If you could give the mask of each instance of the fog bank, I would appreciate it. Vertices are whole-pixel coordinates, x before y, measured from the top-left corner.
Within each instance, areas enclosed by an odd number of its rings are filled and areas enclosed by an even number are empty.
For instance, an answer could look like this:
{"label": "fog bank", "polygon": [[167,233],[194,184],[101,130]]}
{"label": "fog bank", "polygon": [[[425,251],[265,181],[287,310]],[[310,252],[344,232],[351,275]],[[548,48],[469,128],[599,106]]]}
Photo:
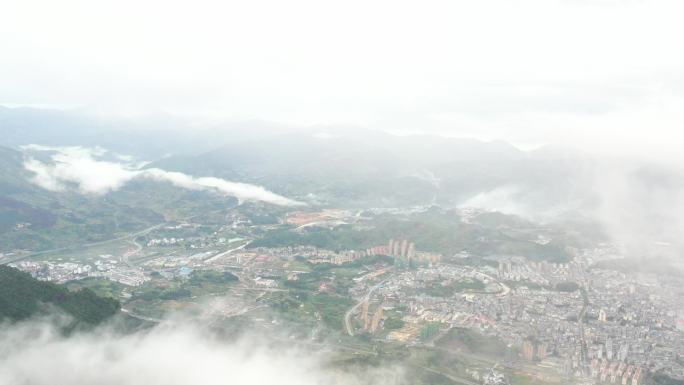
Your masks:
{"label": "fog bank", "polygon": [[57,332],[53,323],[45,321],[32,321],[13,325],[0,325],[0,383],[7,385],[89,385],[93,384],[108,385],[253,385],[276,384],[284,385],[363,384],[379,384],[384,385],[401,384],[401,370],[378,368],[348,372],[332,368],[326,361],[327,353],[308,351],[291,345],[287,347],[270,345],[264,337],[246,336],[232,342],[217,338],[198,325],[188,323],[162,324],[151,330],[122,335],[106,327],[66,337]]}

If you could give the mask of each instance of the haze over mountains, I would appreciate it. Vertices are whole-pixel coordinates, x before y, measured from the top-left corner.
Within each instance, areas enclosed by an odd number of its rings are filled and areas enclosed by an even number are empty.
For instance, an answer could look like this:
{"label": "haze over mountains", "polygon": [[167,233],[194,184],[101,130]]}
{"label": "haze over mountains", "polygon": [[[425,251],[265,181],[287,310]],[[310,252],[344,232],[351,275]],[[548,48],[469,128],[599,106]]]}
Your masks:
{"label": "haze over mountains", "polygon": [[249,138],[258,138],[261,132],[272,129],[274,125],[265,122],[251,121],[220,125],[212,123],[196,124],[187,119],[168,115],[156,115],[152,117],[127,118],[97,115],[86,110],[69,110],[23,107],[9,108],[0,105],[0,126],[3,130],[0,145],[16,148],[23,145],[36,144],[51,146],[70,146],[79,145],[87,147],[99,146],[110,150],[141,157],[154,159],[171,154],[193,154],[213,149],[217,144]]}
{"label": "haze over mountains", "polygon": [[[125,208],[126,219],[117,223],[123,229],[142,228],[188,204],[187,194],[203,194],[210,199],[190,205],[224,202],[230,204],[232,197],[245,198],[233,182],[259,186],[284,202],[301,202],[308,205],[332,205],[354,208],[423,205],[428,203],[451,207],[472,207],[547,221],[556,221],[583,218],[598,221],[613,238],[634,243],[633,249],[648,253],[646,245],[656,242],[678,245],[677,232],[683,225],[672,208],[682,208],[682,173],[676,169],[642,163],[617,164],[572,150],[549,146],[530,151],[523,151],[503,141],[484,142],[479,140],[420,135],[400,136],[377,131],[315,127],[307,129],[285,129],[258,123],[233,124],[222,129],[191,129],[185,121],[169,119],[165,122],[95,118],[82,113],[20,108],[1,108],[0,119],[6,134],[0,139],[3,180],[0,185],[4,193],[2,204],[4,232],[24,222],[32,223],[35,230],[54,227],[61,218],[73,224],[82,221],[84,201]],[[141,196],[153,196],[160,209],[151,209]],[[35,183],[40,173],[50,173],[46,183]],[[44,189],[50,183],[63,183],[67,188]],[[66,157],[63,148],[70,148],[71,155]],[[257,194],[251,198],[270,200]]]}
{"label": "haze over mountains", "polygon": [[[442,190],[446,196],[437,195],[436,199],[456,203],[482,192],[510,184],[522,185],[545,183],[550,177],[580,172],[577,160],[542,151],[524,152],[504,142],[483,142],[472,139],[446,139],[435,136],[395,136],[380,131],[327,129],[318,127],[295,130],[255,123],[235,124],[219,129],[193,129],[181,121],[174,121],[171,127],[154,123],[95,119],[83,114],[29,109],[4,109],[0,118],[9,133],[0,142],[3,146],[16,148],[27,145],[99,147],[153,162],[145,167],[185,172],[194,176],[213,176],[240,181],[261,181],[267,187],[278,189],[283,180],[294,178],[300,183],[314,182],[313,191],[303,184],[295,194],[316,194],[321,185],[339,186],[339,192],[367,187],[358,184],[375,183],[380,190],[374,199],[386,191],[404,195],[403,199],[418,198],[421,202]],[[540,156],[547,164],[535,162]],[[41,115],[51,122],[40,122]]]}

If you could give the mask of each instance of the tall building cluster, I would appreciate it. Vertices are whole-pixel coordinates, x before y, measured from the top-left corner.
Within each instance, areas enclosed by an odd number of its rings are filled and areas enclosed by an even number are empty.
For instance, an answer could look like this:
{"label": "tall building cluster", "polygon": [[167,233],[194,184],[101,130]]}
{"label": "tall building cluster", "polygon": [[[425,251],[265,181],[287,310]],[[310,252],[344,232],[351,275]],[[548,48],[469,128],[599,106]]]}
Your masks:
{"label": "tall building cluster", "polygon": [[523,340],[522,353],[524,360],[533,361],[537,360],[540,361],[547,357],[547,344],[540,342],[536,342],[529,339]]}
{"label": "tall building cluster", "polygon": [[368,330],[372,333],[374,333],[379,330],[380,326],[380,322],[382,321],[384,314],[383,309],[381,304],[377,309],[373,316],[372,320],[371,321],[370,330]]}
{"label": "tall building cluster", "polygon": [[390,239],[388,245],[388,255],[398,257],[410,258],[415,258],[416,254],[415,244],[404,239],[402,240],[398,240]]}
{"label": "tall building cluster", "polygon": [[370,333],[374,333],[379,330],[384,314],[382,303],[378,306],[371,318],[369,315],[369,300],[364,301],[362,308],[361,320],[363,324],[363,329],[370,332]]}

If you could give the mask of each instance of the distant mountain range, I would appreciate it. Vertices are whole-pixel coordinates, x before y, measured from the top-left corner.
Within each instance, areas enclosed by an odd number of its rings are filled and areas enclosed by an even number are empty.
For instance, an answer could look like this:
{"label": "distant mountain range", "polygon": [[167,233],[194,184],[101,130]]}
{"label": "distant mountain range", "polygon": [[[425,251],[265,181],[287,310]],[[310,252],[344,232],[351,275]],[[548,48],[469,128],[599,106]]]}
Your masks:
{"label": "distant mountain range", "polygon": [[578,154],[547,149],[531,152],[522,151],[503,141],[486,142],[470,139],[450,139],[434,136],[397,136],[378,131],[313,127],[308,129],[293,130],[257,122],[232,123],[199,129],[184,121],[169,118],[149,119],[142,121],[96,118],[83,113],[24,108],[12,109],[0,107],[0,126],[5,134],[0,139],[0,145],[15,149],[28,144],[67,146],[102,147],[151,162],[147,167],[182,172],[195,176],[213,176],[260,185],[282,195],[316,204],[355,206],[394,206],[427,204],[460,205],[477,196],[475,203],[487,206],[489,195],[511,201],[523,206],[511,210],[540,212],[557,209],[557,202],[575,202],[587,200],[579,187],[588,174]]}
{"label": "distant mountain range", "polygon": [[[554,210],[559,202],[578,201],[576,184],[583,172],[575,159],[542,152],[528,153],[504,142],[484,142],[472,139],[449,139],[433,136],[398,136],[371,130],[346,130],[341,133],[326,128],[292,131],[254,123],[197,131],[181,122],[170,119],[145,122],[96,118],[82,113],[25,108],[12,109],[0,107],[0,159],[0,238],[5,246],[37,250],[59,247],[72,241],[93,242],[110,238],[115,234],[136,231],[191,211],[192,206],[200,213],[213,206],[222,207],[233,205],[236,200],[207,192],[182,190],[164,182],[134,181],[116,191],[103,195],[80,194],[74,191],[47,191],[28,181],[34,175],[23,167],[27,156],[22,147],[28,145],[101,147],[151,162],[145,167],[182,172],[197,177],[216,177],[263,186],[283,196],[305,202],[312,206],[328,206],[358,208],[440,204],[444,206],[475,205],[481,208],[523,215]],[[24,223],[31,226],[17,231]]]}
{"label": "distant mountain range", "polygon": [[[205,125],[201,129],[185,121],[168,118],[141,120],[104,119],[74,111],[68,112],[21,108],[0,108],[0,169],[0,240],[4,244],[39,249],[55,246],[54,240],[81,237],[94,240],[143,228],[162,220],[205,210],[209,207],[225,207],[234,204],[236,200],[203,191],[188,191],[163,182],[149,180],[131,182],[115,192],[96,196],[69,191],[49,192],[29,182],[31,175],[24,167],[21,145],[33,144],[63,146],[103,147],[148,163],[145,167],[182,172],[195,177],[214,177],[261,186],[277,194],[306,203],[311,207],[340,207],[353,208],[418,206],[471,207],[537,219],[555,221],[584,216],[600,221],[618,239],[635,242],[634,248],[647,253],[653,241],[676,244],[682,221],[676,214],[684,208],[684,179],[680,171],[666,167],[624,162],[610,164],[574,151],[551,146],[525,152],[503,141],[484,142],[480,140],[422,135],[398,136],[379,131],[322,127],[295,130],[259,122]],[[13,231],[22,222],[32,223],[28,231]]]}
{"label": "distant mountain range", "polygon": [[91,147],[100,146],[110,150],[151,160],[172,154],[198,154],[215,148],[224,143],[259,137],[265,132],[274,129],[274,124],[257,121],[249,121],[221,124],[210,123],[199,125],[180,118],[162,115],[151,118],[116,118],[100,116],[84,110],[61,110],[21,107],[10,108],[0,106],[0,146],[15,148],[29,144],[38,144],[50,146],[78,146]]}
{"label": "distant mountain range", "polygon": [[169,157],[152,163],[148,166],[180,171],[195,175],[201,173],[258,184],[284,195],[325,204],[364,207],[384,207],[427,204],[460,205],[479,195],[499,190],[508,199],[523,205],[519,210],[550,210],[559,202],[573,202],[587,197],[573,195],[579,193],[578,184],[586,175],[581,163],[575,159],[538,152],[524,152],[505,142],[486,142],[470,139],[448,139],[432,136],[418,136],[402,137],[379,132],[366,132],[323,138],[310,133],[279,135],[225,145],[200,155]]}

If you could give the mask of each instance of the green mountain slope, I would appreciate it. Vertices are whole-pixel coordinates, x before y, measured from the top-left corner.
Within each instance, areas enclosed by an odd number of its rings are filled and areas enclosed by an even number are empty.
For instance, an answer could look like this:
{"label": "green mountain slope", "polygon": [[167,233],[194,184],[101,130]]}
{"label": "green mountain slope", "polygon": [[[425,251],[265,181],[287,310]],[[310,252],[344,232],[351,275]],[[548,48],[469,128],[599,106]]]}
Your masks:
{"label": "green mountain slope", "polygon": [[4,265],[0,265],[0,320],[8,319],[12,321],[23,320],[39,313],[45,308],[45,304],[53,305],[70,315],[78,322],[95,325],[118,313],[120,306],[119,302],[111,298],[101,298],[88,289],[72,292],[68,291],[64,286],[52,283],[36,280],[28,274]]}
{"label": "green mountain slope", "polygon": [[81,194],[74,191],[48,191],[30,183],[31,174],[23,167],[24,155],[20,152],[12,149],[0,147],[0,253],[19,249],[37,251],[106,240],[133,233],[168,220],[196,215],[223,207],[230,207],[236,204],[236,198],[199,191],[191,191],[173,186],[169,183],[152,181],[136,181],[115,192],[103,195]]}

